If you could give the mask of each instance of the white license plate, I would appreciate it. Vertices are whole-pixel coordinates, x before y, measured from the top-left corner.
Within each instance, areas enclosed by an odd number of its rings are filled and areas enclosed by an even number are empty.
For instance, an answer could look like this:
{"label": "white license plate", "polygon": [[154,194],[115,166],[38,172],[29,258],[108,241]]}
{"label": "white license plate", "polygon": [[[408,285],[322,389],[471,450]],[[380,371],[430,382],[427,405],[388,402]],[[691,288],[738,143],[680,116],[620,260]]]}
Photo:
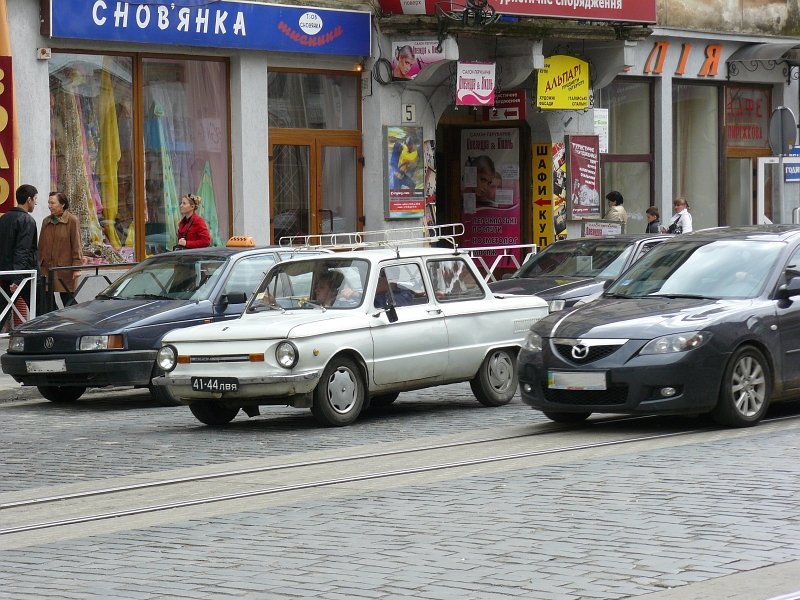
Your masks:
{"label": "white license plate", "polygon": [[65,361],[66,360],[62,359],[60,360],[30,361],[26,361],[27,373],[63,373],[67,371]]}
{"label": "white license plate", "polygon": [[191,377],[191,388],[196,391],[215,392],[238,392],[238,379],[226,377]]}
{"label": "white license plate", "polygon": [[548,388],[553,389],[576,390],[607,390],[606,376],[606,372],[602,371],[576,372],[577,371],[548,371]]}

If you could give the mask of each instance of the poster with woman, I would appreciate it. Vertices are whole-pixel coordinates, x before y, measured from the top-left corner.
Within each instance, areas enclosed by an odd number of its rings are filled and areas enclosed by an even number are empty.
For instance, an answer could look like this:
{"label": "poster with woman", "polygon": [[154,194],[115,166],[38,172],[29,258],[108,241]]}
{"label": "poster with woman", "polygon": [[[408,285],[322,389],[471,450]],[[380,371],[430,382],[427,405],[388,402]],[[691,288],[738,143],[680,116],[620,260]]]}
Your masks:
{"label": "poster with woman", "polygon": [[463,130],[461,141],[461,185],[463,221],[465,229],[462,245],[466,247],[485,247],[521,244],[520,150],[518,129],[508,128],[496,129],[483,129]]}

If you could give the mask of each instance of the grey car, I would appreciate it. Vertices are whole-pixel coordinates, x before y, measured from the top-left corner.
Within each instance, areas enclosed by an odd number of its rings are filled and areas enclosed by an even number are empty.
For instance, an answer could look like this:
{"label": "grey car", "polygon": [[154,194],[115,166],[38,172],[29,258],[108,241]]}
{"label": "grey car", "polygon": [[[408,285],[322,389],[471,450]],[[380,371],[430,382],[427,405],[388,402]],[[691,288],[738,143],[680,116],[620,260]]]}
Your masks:
{"label": "grey car", "polygon": [[667,414],[711,414],[717,422],[729,426],[750,426],[762,419],[770,402],[796,398],[800,393],[800,270],[800,226],[774,225],[736,228],[719,228],[682,235],[658,245],[608,287],[598,300],[551,315],[532,326],[519,357],[519,377],[523,401],[557,422],[578,422],[594,413]]}
{"label": "grey car", "polygon": [[600,293],[608,282],[614,279],[658,244],[672,237],[671,235],[653,234],[624,234],[604,237],[588,237],[557,241],[527,261],[509,278],[490,283],[489,287],[494,292],[509,294],[533,294],[547,300],[551,312],[571,307],[581,300]]}

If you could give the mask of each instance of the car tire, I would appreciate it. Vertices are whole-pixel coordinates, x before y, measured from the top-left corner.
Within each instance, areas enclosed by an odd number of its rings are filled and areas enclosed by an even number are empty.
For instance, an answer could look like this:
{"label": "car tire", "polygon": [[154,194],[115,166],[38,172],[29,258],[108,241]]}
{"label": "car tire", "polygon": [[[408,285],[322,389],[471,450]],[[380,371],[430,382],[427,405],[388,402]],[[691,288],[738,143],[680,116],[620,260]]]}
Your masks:
{"label": "car tire", "polygon": [[751,346],[744,346],[736,350],[726,366],[721,385],[717,404],[710,414],[719,425],[734,427],[744,427],[756,425],[763,417],[768,407],[771,393],[771,379],[769,366],[762,352]]}
{"label": "car tire", "polygon": [[561,412],[543,411],[543,414],[549,419],[557,423],[572,424],[580,423],[586,420],[592,414],[589,412]]}
{"label": "car tire", "polygon": [[381,408],[386,407],[390,405],[397,400],[399,396],[399,392],[395,393],[377,395],[370,398],[370,407],[375,408]]}
{"label": "car tire", "polygon": [[334,357],[327,365],[320,380],[313,393],[313,402],[311,411],[315,419],[321,424],[327,426],[342,426],[349,425],[357,419],[364,405],[366,390],[364,379],[358,366],[353,360],[343,357]]}
{"label": "car tire", "polygon": [[478,401],[485,406],[494,407],[501,406],[509,403],[516,393],[518,385],[517,374],[517,362],[515,353],[507,349],[494,349],[486,356],[479,369],[478,374],[469,382],[473,393]]}
{"label": "car tire", "polygon": [[162,406],[180,406],[184,404],[177,400],[167,386],[151,385],[147,386],[151,396],[156,403]]}
{"label": "car tire", "polygon": [[86,387],[67,386],[37,386],[39,393],[46,399],[55,403],[68,403],[76,401],[83,395],[86,390]]}
{"label": "car tire", "polygon": [[229,424],[236,416],[241,408],[237,407],[232,407],[221,405],[215,402],[207,401],[193,402],[189,407],[192,413],[198,420],[207,425],[214,427],[220,427]]}

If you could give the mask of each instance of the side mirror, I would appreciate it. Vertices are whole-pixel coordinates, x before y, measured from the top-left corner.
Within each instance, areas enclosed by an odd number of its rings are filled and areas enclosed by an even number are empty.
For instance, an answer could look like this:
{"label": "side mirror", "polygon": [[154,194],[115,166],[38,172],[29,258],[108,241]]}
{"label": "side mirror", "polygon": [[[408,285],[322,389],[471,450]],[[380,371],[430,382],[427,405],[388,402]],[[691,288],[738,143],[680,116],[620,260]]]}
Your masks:
{"label": "side mirror", "polygon": [[778,299],[788,299],[794,296],[800,295],[800,277],[792,277],[787,283],[779,287],[776,295]]}
{"label": "side mirror", "polygon": [[603,288],[602,288],[604,291],[608,289],[613,282],[615,280],[611,279],[608,279],[603,282]]}
{"label": "side mirror", "polygon": [[231,293],[221,295],[219,299],[219,304],[226,306],[230,304],[242,304],[246,302],[248,298],[247,294],[243,292],[229,292]]}
{"label": "side mirror", "polygon": [[393,323],[398,321],[398,316],[394,305],[391,305],[386,311],[387,317],[390,323]]}

